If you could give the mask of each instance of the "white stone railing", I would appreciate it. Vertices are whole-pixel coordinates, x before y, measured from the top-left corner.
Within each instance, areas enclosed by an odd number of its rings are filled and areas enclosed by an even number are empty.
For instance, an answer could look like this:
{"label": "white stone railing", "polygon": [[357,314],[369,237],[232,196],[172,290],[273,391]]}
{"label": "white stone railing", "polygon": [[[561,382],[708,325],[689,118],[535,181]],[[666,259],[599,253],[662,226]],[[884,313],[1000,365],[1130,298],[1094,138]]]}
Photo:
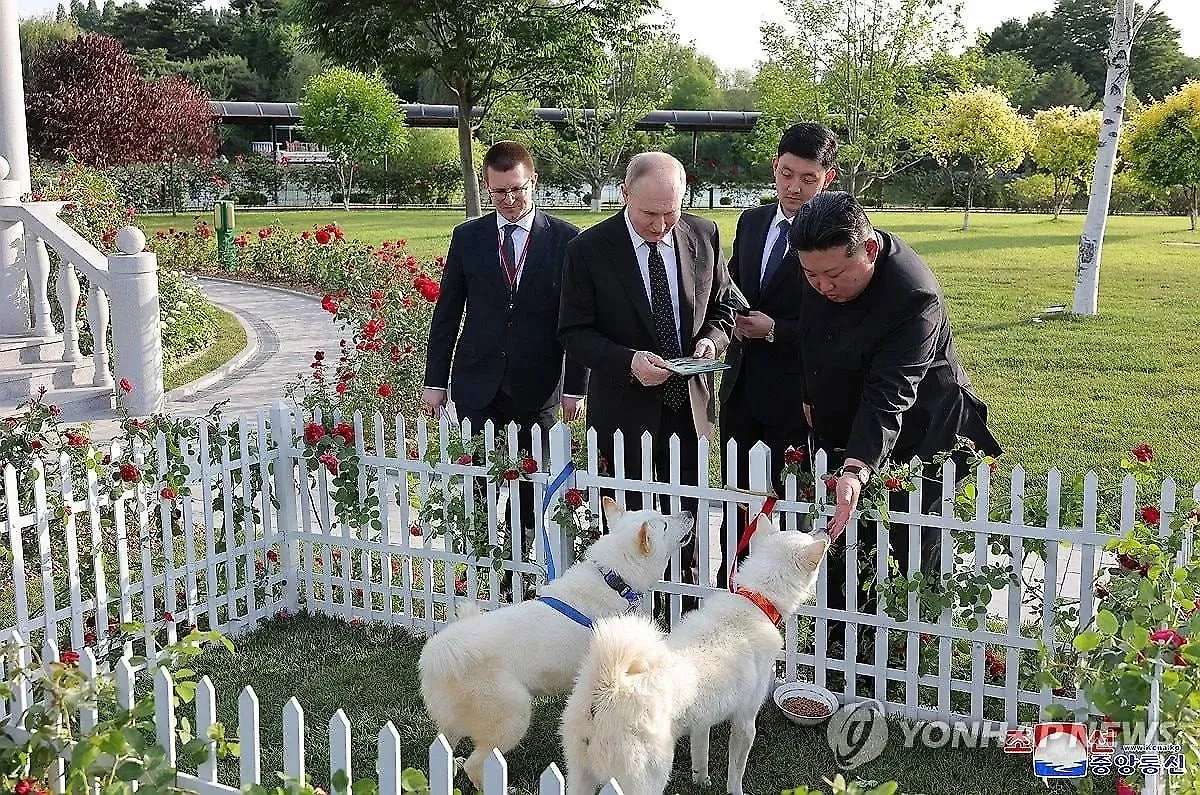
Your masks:
{"label": "white stone railing", "polygon": [[[47,245],[61,257],[55,295],[63,314],[63,362],[81,362],[77,308],[81,293],[79,272],[88,279],[87,323],[93,339],[94,385],[112,388],[132,415],[146,415],[160,410],[163,405],[162,355],[156,254],[144,251],[146,238],[137,227],[124,227],[117,235],[118,254],[106,256],[57,216],[66,203],[56,202],[21,203],[20,183],[9,179],[9,163],[0,156],[0,334],[41,338],[54,336],[49,293],[50,262]],[[117,318],[111,329],[116,361],[110,364],[107,343],[110,317]],[[116,387],[123,379],[135,387],[130,394],[123,394]]]}

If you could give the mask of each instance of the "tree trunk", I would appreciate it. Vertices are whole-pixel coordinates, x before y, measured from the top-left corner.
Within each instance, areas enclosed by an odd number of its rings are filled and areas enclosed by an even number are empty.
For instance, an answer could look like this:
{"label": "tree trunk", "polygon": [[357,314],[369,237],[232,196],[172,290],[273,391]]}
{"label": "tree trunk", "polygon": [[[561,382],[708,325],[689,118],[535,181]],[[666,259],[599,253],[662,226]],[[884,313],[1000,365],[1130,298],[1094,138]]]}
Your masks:
{"label": "tree trunk", "polygon": [[601,212],[602,204],[601,200],[602,196],[603,184],[594,180],[590,182],[591,192],[591,211],[595,213]]}
{"label": "tree trunk", "polygon": [[460,158],[463,180],[466,218],[470,219],[481,216],[479,184],[474,168],[472,142],[472,121],[473,97],[467,91],[459,91],[458,96],[458,112],[457,127]]}
{"label": "tree trunk", "polygon": [[1102,119],[1100,127],[1087,215],[1078,248],[1076,276],[1072,312],[1079,315],[1096,315],[1097,309],[1101,254],[1123,117],[1134,32],[1135,0],[1115,0],[1114,16],[1106,59],[1108,65]]}
{"label": "tree trunk", "polygon": [[967,177],[966,198],[962,230],[969,230],[970,220],[970,214],[972,199],[972,192],[974,177],[974,172],[969,172]]}
{"label": "tree trunk", "polygon": [[1197,230],[1197,218],[1200,211],[1200,186],[1192,186],[1191,195],[1190,220],[1191,221],[1190,230],[1194,232]]}

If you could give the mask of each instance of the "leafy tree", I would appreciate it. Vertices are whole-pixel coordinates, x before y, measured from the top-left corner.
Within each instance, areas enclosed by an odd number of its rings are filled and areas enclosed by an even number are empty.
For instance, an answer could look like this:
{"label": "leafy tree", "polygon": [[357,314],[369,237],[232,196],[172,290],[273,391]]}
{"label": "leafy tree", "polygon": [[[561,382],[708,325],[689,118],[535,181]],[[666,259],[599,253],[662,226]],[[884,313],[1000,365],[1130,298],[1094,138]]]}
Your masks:
{"label": "leafy tree", "polygon": [[965,162],[968,179],[963,225],[964,230],[969,228],[972,186],[977,176],[992,176],[1000,170],[1013,169],[1019,166],[1030,144],[1028,124],[1012,107],[1003,95],[991,88],[977,88],[971,91],[956,93],[950,96],[944,108],[934,117],[930,134],[930,152],[951,171],[959,161]]}
{"label": "leafy tree", "polygon": [[403,112],[399,109],[400,100],[386,85],[379,75],[367,75],[340,67],[333,67],[311,78],[306,85],[302,102],[302,117],[305,130],[312,140],[326,147],[337,171],[345,208],[348,212],[355,176],[360,166],[381,163],[386,156],[395,157],[403,151],[407,137]]}
{"label": "leafy tree", "polygon": [[1054,209],[1057,215],[1058,203],[1054,181],[1049,175],[1042,173],[1037,173],[1032,175],[1014,180],[1006,186],[1006,191],[1013,205],[1017,209],[1025,210],[1029,209],[1044,210]]}
{"label": "leafy tree", "polygon": [[1098,95],[1089,86],[1087,82],[1068,65],[1060,64],[1047,74],[1039,76],[1037,88],[1032,99],[1032,107],[1042,109],[1073,106],[1086,109],[1094,106]]}
{"label": "leafy tree", "polygon": [[[1011,19],[992,32],[986,50],[991,53],[1012,52],[1024,57],[1041,73],[1051,74],[1062,65],[1081,77],[1094,96],[1104,96],[1106,84],[1106,63],[1096,56],[1106,50],[1109,41],[1113,16],[1113,0],[1058,0],[1053,12],[1033,14],[1025,24]],[[1143,99],[1164,96],[1190,78],[1200,77],[1193,59],[1187,58],[1180,49],[1178,31],[1163,13],[1149,13],[1139,33],[1137,45],[1132,54],[1130,82],[1137,95]],[[1091,105],[1076,102],[1081,108]]]}
{"label": "leafy tree", "polygon": [[382,72],[395,82],[406,82],[425,71],[435,75],[454,96],[458,111],[458,139],[467,217],[480,214],[479,186],[473,158],[472,135],[495,103],[507,94],[536,88],[539,93],[551,94],[564,88],[597,83],[602,61],[602,46],[608,32],[630,26],[656,7],[656,0],[510,0],[500,3],[489,0],[361,0],[349,4],[341,0],[297,0],[294,10],[305,31],[328,56],[351,67]]}
{"label": "leafy tree", "polygon": [[697,52],[694,46],[671,44],[668,61],[665,65],[668,71],[666,79],[670,89],[669,97],[665,99],[665,107],[672,109],[708,110],[723,107],[723,93],[719,85],[720,70],[711,59]]}
{"label": "leafy tree", "polygon": [[1133,126],[1129,142],[1128,152],[1138,176],[1151,185],[1166,189],[1178,187],[1184,189],[1190,201],[1189,213],[1192,231],[1197,230],[1198,200],[1200,193],[1200,81],[1192,81],[1162,101],[1147,106]]}
{"label": "leafy tree", "polygon": [[[924,136],[924,118],[943,101],[946,92],[970,85],[957,80],[951,85],[925,81],[924,64],[946,51],[949,43],[960,31],[957,5],[945,0],[782,0],[793,23],[790,29],[778,24],[763,25],[762,42],[768,58],[756,84],[766,123],[757,139],[761,158],[773,155],[780,130],[798,120],[823,121],[838,133],[843,181],[847,189],[856,194],[920,159],[920,150],[911,143]],[[951,65],[948,59],[937,67]]]}
{"label": "leafy tree", "polygon": [[219,55],[186,62],[180,65],[180,73],[200,87],[214,100],[249,101],[261,100],[269,95],[268,81],[251,68],[245,57],[237,55]]}
{"label": "leafy tree", "polygon": [[1093,168],[1095,156],[1095,142],[1099,133],[1100,113],[1093,111],[1084,111],[1071,107],[1061,107],[1037,112],[1033,122],[1034,143],[1030,152],[1039,169],[1049,175],[1052,181],[1054,216],[1058,218],[1065,204],[1071,200],[1085,183]]}
{"label": "leafy tree", "polygon": [[1007,97],[1013,106],[1022,111],[1028,111],[1032,109],[1044,79],[1026,59],[1011,51],[985,54],[982,66],[977,76],[978,84],[995,88]]}
{"label": "leafy tree", "polygon": [[102,166],[210,157],[216,144],[207,97],[183,78],[171,77],[149,82],[139,75],[130,56],[115,39],[90,33],[39,54],[30,72],[26,96],[27,115],[31,147],[42,156],[54,159],[69,157],[90,165]]}

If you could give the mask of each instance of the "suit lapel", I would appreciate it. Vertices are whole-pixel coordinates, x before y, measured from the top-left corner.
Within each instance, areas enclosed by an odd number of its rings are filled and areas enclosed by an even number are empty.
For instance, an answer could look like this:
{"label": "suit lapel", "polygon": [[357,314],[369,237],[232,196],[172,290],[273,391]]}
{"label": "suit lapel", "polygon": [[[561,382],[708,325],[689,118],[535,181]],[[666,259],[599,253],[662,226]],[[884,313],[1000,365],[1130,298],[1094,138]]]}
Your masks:
{"label": "suit lapel", "polygon": [[651,308],[636,255],[627,229],[623,210],[609,220],[612,225],[609,240],[613,256],[614,270],[625,289],[639,318],[642,322],[651,340],[657,340]]}
{"label": "suit lapel", "polygon": [[751,239],[754,243],[751,255],[742,259],[741,264],[742,271],[741,276],[743,284],[747,285],[745,292],[747,299],[752,307],[757,306],[763,292],[760,282],[762,270],[762,262],[765,250],[766,238],[775,215],[776,209],[767,205],[771,212],[760,212],[755,219],[755,225]]}
{"label": "suit lapel", "polygon": [[479,236],[478,240],[479,262],[485,273],[486,278],[494,282],[496,293],[507,303],[509,287],[503,264],[500,259],[499,248],[500,233],[497,223],[497,213],[494,211],[480,218]]}
{"label": "suit lapel", "polygon": [[697,330],[694,326],[696,299],[696,249],[695,240],[686,222],[682,220],[674,228],[675,250],[678,267],[678,278],[680,299],[679,314],[679,323],[682,353],[686,356],[690,354],[691,342]]}

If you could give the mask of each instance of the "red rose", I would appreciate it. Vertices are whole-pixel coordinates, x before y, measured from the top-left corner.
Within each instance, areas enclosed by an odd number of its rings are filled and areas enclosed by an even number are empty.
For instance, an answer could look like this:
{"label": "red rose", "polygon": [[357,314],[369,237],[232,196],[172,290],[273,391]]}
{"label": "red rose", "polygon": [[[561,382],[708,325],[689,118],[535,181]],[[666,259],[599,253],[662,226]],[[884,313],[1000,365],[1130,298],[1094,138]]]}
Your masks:
{"label": "red rose", "polygon": [[322,300],[321,305],[324,310],[331,313],[336,313],[338,310],[338,304],[336,300],[332,295],[326,294]]}
{"label": "red rose", "polygon": [[392,396],[393,390],[389,383],[383,383],[378,386],[377,392],[379,396],[386,399]]}
{"label": "red rose", "polygon": [[119,386],[122,391],[126,394],[130,394],[133,390],[133,386],[130,381],[126,378],[121,378],[119,382]]}
{"label": "red rose", "polygon": [[338,423],[333,430],[333,435],[340,437],[347,446],[354,444],[355,437],[353,426],[347,423]]}
{"label": "red rose", "polygon": [[30,444],[32,450],[41,450],[43,447],[43,443],[38,439],[33,439]]}
{"label": "red rose", "polygon": [[531,475],[537,472],[539,468],[538,462],[533,457],[525,457],[520,463],[520,467],[523,472]]}
{"label": "red rose", "polygon": [[173,614],[170,612],[163,612],[163,620],[169,623],[174,623],[175,620]]}
{"label": "red rose", "polygon": [[899,478],[893,477],[889,477],[885,482],[886,488],[891,491],[897,491],[903,489],[903,483]]}
{"label": "red rose", "polygon": [[584,497],[581,491],[572,487],[565,492],[564,499],[568,506],[574,509],[580,507],[584,502]]}
{"label": "red rose", "polygon": [[76,665],[79,661],[80,657],[79,653],[72,650],[65,650],[60,653],[59,660],[62,664],[69,665]]}
{"label": "red rose", "polygon": [[374,310],[379,310],[383,307],[384,299],[383,291],[378,290],[371,291],[369,302],[370,307]]}
{"label": "red rose", "polygon": [[316,231],[315,237],[317,242],[322,245],[328,244],[331,240],[331,236],[329,232],[324,229]]}
{"label": "red rose", "polygon": [[278,563],[280,559],[279,552],[273,549],[266,552],[266,557],[270,562],[274,563]]}
{"label": "red rose", "polygon": [[28,778],[18,781],[14,789],[15,795],[34,795],[35,792],[40,789],[38,780]]}
{"label": "red rose", "polygon": [[96,644],[98,640],[97,636],[95,632],[88,632],[84,634],[84,643],[89,646]]}
{"label": "red rose", "polygon": [[471,454],[464,454],[459,456],[457,460],[457,464],[462,465],[469,465],[473,464],[473,458]]}
{"label": "red rose", "polygon": [[160,495],[163,500],[172,501],[177,498],[177,494],[174,489],[169,486],[165,486],[160,490]]}
{"label": "red rose", "polygon": [[50,405],[48,408],[50,415],[56,417],[61,414],[61,409],[56,405]]}
{"label": "red rose", "polygon": [[140,477],[140,471],[133,463],[122,463],[119,469],[120,479],[125,482],[132,482],[137,481]]}
{"label": "red rose", "polygon": [[1186,638],[1176,631],[1172,629],[1160,629],[1150,634],[1149,638],[1151,642],[1172,647],[1177,648],[1183,645],[1187,642]]}
{"label": "red rose", "polygon": [[325,357],[324,351],[319,350],[314,353],[314,361],[319,362],[323,361]]}
{"label": "red rose", "polygon": [[340,463],[337,457],[331,452],[328,451],[319,456],[318,461],[325,466],[330,473],[335,476],[338,475]]}
{"label": "red rose", "polygon": [[275,614],[275,619],[283,621],[288,620],[292,618],[293,614],[289,611],[285,609],[282,609]]}
{"label": "red rose", "polygon": [[1107,587],[1102,583],[1096,583],[1094,590],[1095,596],[1099,598],[1104,598],[1109,595],[1109,591]]}
{"label": "red rose", "polygon": [[1142,463],[1149,463],[1153,461],[1155,457],[1152,449],[1147,443],[1141,443],[1130,452],[1135,460]]}
{"label": "red rose", "polygon": [[793,446],[789,446],[784,453],[784,461],[786,465],[801,464],[806,458],[806,451],[802,448]]}
{"label": "red rose", "polygon": [[75,447],[81,447],[86,446],[89,442],[87,437],[72,431],[67,431],[66,434],[68,446]]}
{"label": "red rose", "polygon": [[520,474],[517,469],[509,469],[503,473],[504,480],[509,481],[513,481],[519,478]]}
{"label": "red rose", "polygon": [[1154,526],[1158,526],[1160,522],[1161,516],[1159,509],[1153,505],[1148,505],[1141,508],[1140,515],[1143,521],[1149,525]]}
{"label": "red rose", "polygon": [[347,391],[347,387],[345,382],[340,382],[335,386],[335,391],[339,394],[343,394]]}
{"label": "red rose", "polygon": [[361,626],[365,623],[363,618],[356,616],[349,620],[349,625],[354,626]]}
{"label": "red rose", "polygon": [[307,444],[312,445],[316,445],[325,434],[324,427],[315,423],[309,423],[305,425],[304,433],[304,437]]}
{"label": "red rose", "polygon": [[[413,522],[410,526],[409,531],[411,536],[420,537],[422,534],[422,529],[419,523]],[[398,561],[393,561],[393,571],[398,567]]]}
{"label": "red rose", "polygon": [[467,585],[465,579],[461,578],[457,578],[454,582],[456,594],[459,595],[466,595]]}
{"label": "red rose", "polygon": [[836,489],[837,483],[837,478],[831,476],[825,479],[824,482],[826,489],[832,491]]}
{"label": "red rose", "polygon": [[301,239],[307,241],[312,237],[312,233],[306,230],[301,235]]}
{"label": "red rose", "polygon": [[369,339],[373,338],[381,331],[382,331],[386,324],[383,318],[370,319],[364,326],[362,332],[365,337]]}

